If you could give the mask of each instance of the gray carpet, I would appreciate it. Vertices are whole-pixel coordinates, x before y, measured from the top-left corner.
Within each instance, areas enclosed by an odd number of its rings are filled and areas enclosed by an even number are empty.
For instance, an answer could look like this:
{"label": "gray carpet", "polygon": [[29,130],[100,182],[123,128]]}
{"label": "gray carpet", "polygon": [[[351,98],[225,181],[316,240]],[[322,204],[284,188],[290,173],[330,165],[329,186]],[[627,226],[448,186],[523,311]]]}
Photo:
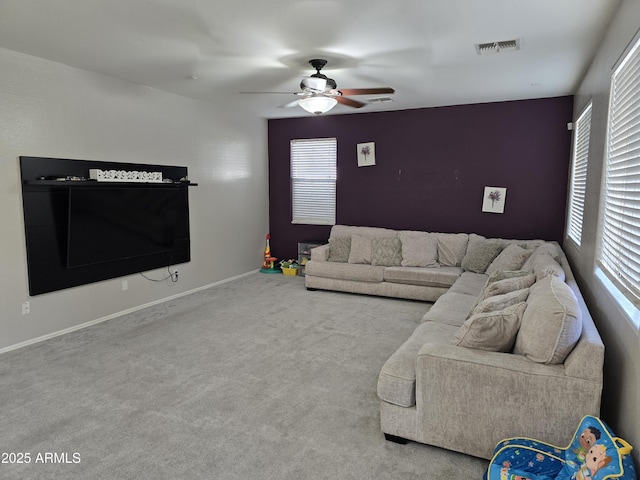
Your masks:
{"label": "gray carpet", "polygon": [[305,291],[302,278],[255,274],[0,356],[0,460],[15,461],[24,453],[30,454],[29,464],[0,463],[0,479],[415,479],[430,480],[481,479],[487,461],[420,444],[397,445],[386,441],[380,431],[376,381],[382,364],[418,325],[429,304],[338,293]]}

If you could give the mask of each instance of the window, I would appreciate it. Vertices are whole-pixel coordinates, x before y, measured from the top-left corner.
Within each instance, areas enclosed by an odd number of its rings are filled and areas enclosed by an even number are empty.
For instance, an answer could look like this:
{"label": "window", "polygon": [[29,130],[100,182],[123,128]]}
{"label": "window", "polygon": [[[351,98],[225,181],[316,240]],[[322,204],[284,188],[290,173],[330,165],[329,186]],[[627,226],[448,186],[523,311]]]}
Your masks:
{"label": "window", "polygon": [[591,115],[592,105],[590,102],[576,122],[574,133],[572,165],[569,204],[568,226],[567,231],[569,237],[580,247],[581,242],[585,197],[590,135],[591,123]]}
{"label": "window", "polygon": [[335,138],[321,138],[318,139],[291,140],[291,172],[292,194],[292,223],[304,224],[335,225],[336,199],[337,159],[337,142]]}
{"label": "window", "polygon": [[616,288],[638,307],[640,306],[640,47],[640,41],[636,43],[613,72],[611,87],[604,179],[598,258],[599,265],[612,281]]}

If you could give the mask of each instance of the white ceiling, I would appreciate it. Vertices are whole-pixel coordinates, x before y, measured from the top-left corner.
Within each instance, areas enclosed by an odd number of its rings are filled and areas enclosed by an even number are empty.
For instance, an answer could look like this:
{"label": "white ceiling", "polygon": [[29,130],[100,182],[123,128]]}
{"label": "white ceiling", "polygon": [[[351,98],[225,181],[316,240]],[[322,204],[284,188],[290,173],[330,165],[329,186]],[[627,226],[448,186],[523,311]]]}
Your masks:
{"label": "white ceiling", "polygon": [[[396,90],[392,103],[373,103],[357,110],[339,104],[329,114],[367,112],[557,96],[573,94],[621,0],[178,0],[0,0],[0,46],[183,96],[246,109],[266,118],[311,116],[299,107],[281,108],[294,99],[302,77],[315,73],[307,63],[310,58],[326,58],[329,62],[323,73],[336,80],[339,88],[392,87]],[[521,49],[478,56],[474,44],[519,39]],[[245,94],[249,91],[286,92],[290,94]],[[367,103],[376,96],[359,96],[354,98]]]}

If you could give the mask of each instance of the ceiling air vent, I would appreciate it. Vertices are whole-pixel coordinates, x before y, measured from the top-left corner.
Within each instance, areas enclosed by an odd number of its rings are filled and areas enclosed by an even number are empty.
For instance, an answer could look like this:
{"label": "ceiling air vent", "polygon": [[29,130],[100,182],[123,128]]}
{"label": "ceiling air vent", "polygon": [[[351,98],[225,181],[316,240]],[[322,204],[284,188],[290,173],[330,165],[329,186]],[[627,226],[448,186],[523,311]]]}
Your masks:
{"label": "ceiling air vent", "polygon": [[482,55],[492,53],[498,53],[502,51],[512,51],[519,50],[520,46],[520,39],[515,39],[513,40],[499,41],[487,43],[476,44],[475,48],[478,55]]}
{"label": "ceiling air vent", "polygon": [[375,97],[377,98],[373,98],[367,99],[368,103],[390,103],[395,101],[390,97]]}

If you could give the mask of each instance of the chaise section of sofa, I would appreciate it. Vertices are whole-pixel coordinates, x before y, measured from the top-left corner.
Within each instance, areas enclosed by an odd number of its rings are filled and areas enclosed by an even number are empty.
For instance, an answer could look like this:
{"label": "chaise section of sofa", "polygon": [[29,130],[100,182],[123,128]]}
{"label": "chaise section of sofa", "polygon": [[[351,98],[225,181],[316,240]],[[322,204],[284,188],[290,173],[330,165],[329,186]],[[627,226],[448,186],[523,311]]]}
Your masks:
{"label": "chaise section of sofa", "polygon": [[[489,459],[494,447],[501,440],[517,436],[537,438],[556,445],[565,444],[584,415],[599,415],[603,376],[604,346],[573,277],[566,258],[557,245],[543,246],[552,250],[555,264],[545,257],[539,258],[537,268],[522,273],[525,282],[536,281],[530,287],[484,300],[499,302],[509,296],[522,301],[522,291],[526,290],[526,300],[500,310],[518,318],[515,333],[502,330],[488,339],[491,348],[460,346],[460,339],[488,289],[488,275],[465,272],[446,294],[442,295],[424,317],[423,322],[406,342],[390,357],[381,370],[378,383],[381,413],[381,430],[390,437],[407,439]],[[505,342],[494,337],[508,334],[513,337]]]}

